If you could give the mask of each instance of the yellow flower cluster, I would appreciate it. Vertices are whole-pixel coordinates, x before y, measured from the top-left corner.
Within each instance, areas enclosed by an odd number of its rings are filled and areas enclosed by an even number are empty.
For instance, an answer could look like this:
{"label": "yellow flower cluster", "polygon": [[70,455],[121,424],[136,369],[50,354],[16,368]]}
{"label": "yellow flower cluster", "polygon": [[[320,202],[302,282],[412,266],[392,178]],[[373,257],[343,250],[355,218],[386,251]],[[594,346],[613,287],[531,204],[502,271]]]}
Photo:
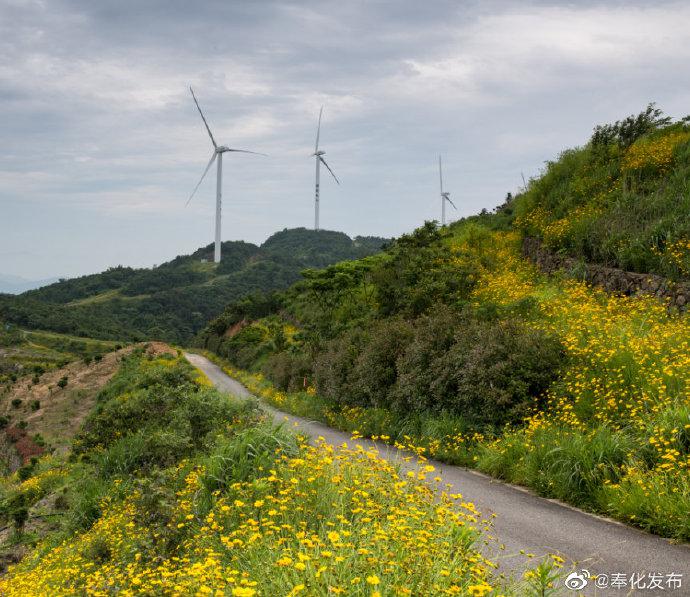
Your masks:
{"label": "yellow flower cluster", "polygon": [[[181,463],[176,473],[181,479],[173,515],[164,530],[146,523],[152,513],[143,510],[137,491],[124,501],[103,503],[104,514],[91,529],[56,546],[44,545],[0,579],[0,592],[4,595],[136,595],[140,594],[266,596],[309,594],[408,595],[483,595],[491,591],[490,574],[494,566],[479,553],[476,509],[457,495],[438,498],[431,488],[415,478],[401,477],[394,467],[371,450],[303,445],[297,457],[278,453],[275,467],[254,480],[235,482],[225,490],[213,492],[211,503],[201,497],[206,472],[202,466]],[[179,541],[169,554],[163,547],[166,533],[176,533]]]}
{"label": "yellow flower cluster", "polygon": [[[535,301],[540,316],[524,323],[549,331],[559,337],[569,357],[570,364],[549,391],[545,408],[529,419],[519,441],[537,441],[537,431],[546,427],[564,427],[583,432],[601,425],[613,430],[632,429],[647,440],[656,453],[654,470],[672,476],[690,471],[690,453],[687,448],[690,437],[690,317],[685,314],[669,315],[664,303],[651,296],[615,296],[577,281],[555,281],[539,274],[533,265],[520,258],[518,240],[514,235],[498,233],[492,246],[495,269],[486,272],[475,292],[476,303],[490,301],[504,306],[528,298]],[[630,453],[627,475],[642,479],[647,468],[640,453]],[[499,448],[504,440],[500,438],[491,445]]]}
{"label": "yellow flower cluster", "polygon": [[686,132],[677,132],[650,139],[643,139],[633,144],[627,151],[622,162],[622,169],[626,171],[639,170],[647,168],[651,168],[663,171],[667,169],[672,164],[675,148],[680,144],[690,140],[690,133]]}
{"label": "yellow flower cluster", "polygon": [[658,255],[666,258],[685,276],[690,276],[690,240],[686,239],[681,239],[668,243],[662,252],[654,246],[651,247],[652,252]]}
{"label": "yellow flower cluster", "polygon": [[[490,267],[484,267],[474,293],[474,303],[477,307],[480,303],[489,302],[504,306],[534,296],[536,281],[539,277],[537,270],[523,259],[516,250],[520,238],[518,232],[495,233],[494,242],[490,248],[492,258]],[[453,247],[454,251],[469,250],[468,246],[461,245]]]}

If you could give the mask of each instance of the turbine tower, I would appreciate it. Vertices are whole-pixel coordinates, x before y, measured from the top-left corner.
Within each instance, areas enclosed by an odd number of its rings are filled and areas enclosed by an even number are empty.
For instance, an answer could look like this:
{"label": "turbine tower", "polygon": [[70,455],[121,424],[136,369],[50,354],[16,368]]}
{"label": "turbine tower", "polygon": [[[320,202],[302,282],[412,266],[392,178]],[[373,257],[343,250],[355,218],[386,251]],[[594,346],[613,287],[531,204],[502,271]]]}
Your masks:
{"label": "turbine tower", "polygon": [[199,181],[187,201],[186,205],[188,205],[198,189],[201,183],[215,161],[217,160],[216,203],[215,238],[214,262],[218,264],[221,260],[221,217],[222,195],[222,162],[223,154],[227,152],[233,152],[246,153],[258,155],[266,155],[261,153],[245,150],[228,148],[227,146],[217,144],[201,109],[191,86],[190,91],[204,124],[214,148],[211,158]]}
{"label": "turbine tower", "polygon": [[442,163],[441,155],[439,155],[439,166],[440,188],[441,204],[442,210],[441,225],[445,227],[446,221],[446,202],[450,203],[453,207],[453,208],[457,210],[455,205],[450,198],[450,193],[443,190]]}
{"label": "turbine tower", "polygon": [[336,176],[323,157],[325,155],[325,151],[319,149],[320,128],[323,109],[323,105],[320,110],[318,122],[315,146],[315,151],[312,155],[316,158],[315,183],[315,230],[319,231],[319,212],[320,190],[320,164],[323,163],[338,184],[340,184]]}

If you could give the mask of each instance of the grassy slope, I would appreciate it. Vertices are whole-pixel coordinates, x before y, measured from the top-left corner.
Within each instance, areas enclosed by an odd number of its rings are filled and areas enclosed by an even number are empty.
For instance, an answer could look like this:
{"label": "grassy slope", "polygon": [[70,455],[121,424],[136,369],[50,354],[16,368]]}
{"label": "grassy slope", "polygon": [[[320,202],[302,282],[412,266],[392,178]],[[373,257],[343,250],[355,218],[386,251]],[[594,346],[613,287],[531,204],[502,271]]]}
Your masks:
{"label": "grassy slope", "polygon": [[[116,591],[121,594],[222,594],[239,596],[317,594],[377,595],[382,594],[486,594],[491,592],[490,566],[479,553],[481,535],[477,511],[457,496],[436,497],[422,481],[429,471],[420,470],[417,478],[401,479],[393,468],[370,452],[305,445],[293,436],[262,421],[252,404],[238,403],[218,393],[180,357],[134,352],[98,397],[98,407],[87,420],[69,458],[54,456],[4,479],[0,487],[0,512],[11,528],[0,532],[6,555],[25,555],[0,581],[0,592],[7,595],[41,594],[62,595]],[[534,589],[554,580],[556,560],[548,560],[532,579]]]}
{"label": "grassy slope", "polygon": [[[381,300],[390,301],[391,282],[383,281],[387,256],[375,257],[373,267],[332,268],[317,280],[303,282],[285,295],[281,310],[223,336],[223,331],[252,312],[232,307],[199,338],[201,343],[255,372],[266,372],[291,392],[276,388],[260,375],[237,372],[251,387],[279,406],[366,435],[382,436],[452,462],[467,464],[582,507],[607,514],[663,535],[690,541],[690,402],[689,315],[667,313],[664,305],[649,297],[613,297],[564,277],[546,277],[520,258],[521,233],[541,234],[551,247],[603,262],[683,278],[683,253],[672,252],[689,243],[687,197],[690,136],[680,124],[647,133],[625,148],[612,141],[604,151],[590,146],[565,154],[497,215],[481,216],[452,226],[444,243],[451,269],[440,275],[457,280],[471,278],[475,283],[460,307],[478,321],[490,319],[557,337],[566,357],[558,375],[542,396],[534,396],[533,413],[509,427],[473,423],[462,408],[396,410],[385,386],[366,397],[374,381],[380,381],[382,372],[357,366],[375,340],[366,339],[366,330],[392,318],[381,312]],[[438,280],[429,274],[439,261],[438,256],[401,272],[410,279],[405,298],[438,292]],[[373,363],[384,366],[390,388],[399,387],[410,362],[404,351]],[[328,351],[340,343],[351,343],[354,357],[324,358],[323,334],[332,333]],[[459,304],[446,290],[438,293],[438,304]],[[417,315],[404,304],[403,317],[415,322]],[[305,377],[310,385],[307,392],[296,391]],[[432,386],[419,385],[421,394],[438,391]],[[341,394],[330,392],[334,378]],[[637,206],[630,216],[622,217],[631,205]],[[355,372],[354,382],[341,383]],[[618,225],[606,227],[614,215]],[[463,399],[459,389],[452,399]]]}
{"label": "grassy slope", "polygon": [[357,258],[379,251],[386,239],[358,237],[354,240],[340,232],[293,229],[276,233],[260,247],[244,242],[223,242],[223,261],[218,265],[208,262],[212,257],[212,246],[205,247],[188,256],[182,256],[152,269],[113,268],[103,273],[67,280],[25,293],[18,297],[0,294],[0,319],[27,328],[50,329],[59,332],[115,340],[129,340],[158,339],[175,342],[186,342],[205,325],[208,320],[220,313],[227,302],[249,294],[286,288],[299,278],[299,272],[306,267],[321,267],[340,260]]}
{"label": "grassy slope", "polygon": [[655,273],[674,279],[687,279],[690,275],[690,125],[677,124],[653,131],[641,137],[629,147],[621,147],[614,142],[604,146],[591,145],[563,152],[558,160],[548,163],[543,175],[531,181],[526,191],[515,204],[516,227],[528,234],[542,238],[550,248],[589,262],[595,262],[642,273]]}

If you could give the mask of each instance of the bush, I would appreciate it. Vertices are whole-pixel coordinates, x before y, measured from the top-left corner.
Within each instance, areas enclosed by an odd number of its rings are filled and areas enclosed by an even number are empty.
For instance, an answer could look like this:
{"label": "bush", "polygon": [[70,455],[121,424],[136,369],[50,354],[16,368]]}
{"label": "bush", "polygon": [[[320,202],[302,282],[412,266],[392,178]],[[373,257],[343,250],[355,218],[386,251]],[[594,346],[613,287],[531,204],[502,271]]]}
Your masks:
{"label": "bush", "polygon": [[564,359],[564,352],[558,340],[541,331],[534,330],[513,321],[503,322],[476,319],[470,312],[462,313],[443,305],[436,305],[432,314],[420,317],[414,324],[395,318],[379,322],[366,332],[352,331],[328,343],[314,363],[316,387],[318,393],[336,405],[392,408],[399,412],[413,412],[453,413],[477,424],[501,425],[518,421],[526,415],[556,377]]}
{"label": "bush", "polygon": [[[442,386],[441,380],[445,372],[437,370],[439,361],[453,345],[457,331],[463,324],[463,318],[454,310],[442,306],[435,309],[433,314],[419,318],[415,324],[414,337],[405,347],[396,364],[398,372],[398,379],[395,387],[391,389],[390,396],[391,406],[398,412],[432,410],[441,411],[441,404],[435,404],[438,397],[444,395],[448,390]],[[432,398],[432,391],[436,398]]]}
{"label": "bush", "polygon": [[64,377],[61,377],[57,384],[59,388],[64,389],[68,384],[68,377],[66,376],[62,376]]}
{"label": "bush", "polygon": [[11,401],[12,408],[18,408],[21,406],[22,402],[22,400],[18,398],[16,398]]}
{"label": "bush", "polygon": [[41,405],[39,400],[34,400],[30,402],[30,409],[33,411],[35,411],[39,410]]}
{"label": "bush", "polygon": [[127,475],[136,472],[141,473],[156,468],[164,468],[173,464],[190,451],[191,443],[189,438],[176,433],[162,430],[141,430],[114,441],[104,452],[98,454],[93,460],[99,473],[104,478]]}
{"label": "bush", "polygon": [[314,362],[314,379],[317,392],[322,396],[336,404],[350,403],[354,394],[352,387],[352,373],[358,356],[369,339],[368,334],[359,330],[354,330],[344,334],[340,337],[327,343],[319,353]]}
{"label": "bush", "polygon": [[392,319],[383,321],[372,327],[368,341],[362,348],[355,361],[351,375],[351,393],[347,400],[350,404],[379,407],[385,407],[390,405],[389,392],[396,383],[398,375],[397,362],[414,335],[412,324],[399,319]]}
{"label": "bush", "polygon": [[295,352],[280,352],[269,357],[262,367],[262,372],[280,389],[286,391],[298,391],[304,388],[304,378],[310,379],[312,375],[312,361],[306,354]]}
{"label": "bush", "polygon": [[431,385],[431,395],[442,409],[457,413],[477,422],[499,425],[518,422],[534,408],[550,384],[557,378],[558,372],[564,361],[564,350],[557,339],[541,331],[533,330],[513,321],[497,323],[470,322],[456,334],[454,345],[431,366],[439,378]]}

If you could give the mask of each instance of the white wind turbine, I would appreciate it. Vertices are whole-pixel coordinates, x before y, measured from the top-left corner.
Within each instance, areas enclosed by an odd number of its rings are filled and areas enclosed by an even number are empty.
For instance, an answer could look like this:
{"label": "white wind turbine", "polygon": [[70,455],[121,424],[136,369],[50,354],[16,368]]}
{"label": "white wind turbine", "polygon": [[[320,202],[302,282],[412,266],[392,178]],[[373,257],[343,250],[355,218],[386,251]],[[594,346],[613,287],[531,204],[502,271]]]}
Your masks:
{"label": "white wind turbine", "polygon": [[457,209],[455,205],[450,198],[450,192],[444,192],[443,187],[442,166],[441,155],[439,155],[439,166],[440,188],[440,192],[442,208],[442,212],[441,225],[445,227],[446,219],[446,202],[450,203],[456,211]]}
{"label": "white wind turbine", "polygon": [[323,105],[320,110],[318,122],[315,146],[315,151],[312,155],[316,158],[315,185],[315,230],[319,231],[319,210],[320,188],[320,164],[323,163],[338,184],[340,184],[336,176],[323,157],[325,155],[325,151],[319,149],[320,128],[323,109]]}
{"label": "white wind turbine", "polygon": [[246,150],[228,148],[227,146],[217,144],[212,134],[209,126],[202,112],[196,97],[190,85],[190,91],[205,126],[214,148],[211,158],[199,181],[187,201],[187,206],[198,189],[201,183],[215,161],[217,160],[216,201],[215,241],[214,260],[218,264],[221,260],[221,216],[222,194],[222,163],[223,153],[230,152],[236,152],[260,155],[267,155]]}

